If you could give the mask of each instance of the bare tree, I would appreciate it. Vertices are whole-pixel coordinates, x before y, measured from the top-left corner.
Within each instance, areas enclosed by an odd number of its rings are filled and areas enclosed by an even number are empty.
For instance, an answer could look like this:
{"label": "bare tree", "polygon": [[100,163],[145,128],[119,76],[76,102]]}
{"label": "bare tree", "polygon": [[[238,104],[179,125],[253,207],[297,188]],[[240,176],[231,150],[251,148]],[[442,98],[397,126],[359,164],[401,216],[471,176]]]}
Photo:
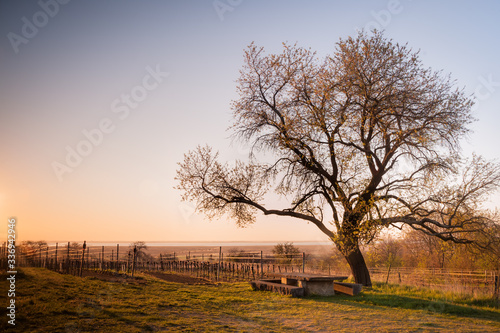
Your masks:
{"label": "bare tree", "polygon": [[[500,167],[475,155],[470,161],[463,160],[460,154],[460,140],[469,132],[468,125],[474,120],[471,114],[472,100],[447,76],[422,66],[418,52],[386,39],[381,32],[362,33],[355,38],[340,39],[334,53],[320,61],[311,50],[284,44],[283,53],[266,55],[263,49],[251,44],[245,52],[245,61],[238,84],[239,99],[233,102],[235,139],[252,147],[248,163],[239,161],[233,166],[220,163],[210,147],[200,147],[186,154],[177,172],[178,188],[183,191],[183,199],[196,202],[198,210],[212,217],[228,214],[240,227],[254,222],[256,212],[300,219],[312,223],[330,238],[346,259],[357,282],[367,286],[372,284],[359,244],[372,240],[383,227],[405,225],[445,240],[465,243],[472,242],[467,234],[482,231],[482,225],[491,221],[477,212],[478,205],[489,192],[497,188],[500,182]],[[285,199],[292,198],[287,209],[269,209],[263,203],[265,195],[271,187]],[[276,158],[272,163],[257,162],[257,156],[261,151]]]}
{"label": "bare tree", "polygon": [[23,252],[26,257],[27,255],[27,259],[31,264],[35,263],[35,261],[37,257],[40,253],[40,251],[45,251],[48,247],[48,246],[47,242],[42,240],[40,241],[35,241],[27,240],[29,241],[24,241],[21,243],[21,247]]}
{"label": "bare tree", "polygon": [[147,260],[151,258],[151,256],[146,252],[148,248],[145,242],[143,241],[135,241],[129,245],[129,252],[130,250],[132,254],[135,248],[136,250],[136,258],[139,260]]}
{"label": "bare tree", "polygon": [[498,212],[489,212],[491,221],[496,221],[496,223],[489,223],[484,226],[485,227],[484,232],[475,235],[477,238],[475,244],[486,244],[489,245],[485,247],[471,246],[467,246],[467,250],[473,255],[476,260],[478,259],[489,269],[497,270],[500,274],[500,229],[499,216]]}
{"label": "bare tree", "polygon": [[385,235],[387,236],[377,238],[377,241],[372,243],[370,248],[368,252],[368,258],[371,259],[371,265],[382,267],[393,267],[401,265],[401,260],[402,244],[401,240],[392,238],[390,235]]}
{"label": "bare tree", "polygon": [[40,240],[42,241],[33,241],[29,240],[27,241],[23,241],[22,244],[25,248],[30,250],[37,251],[41,249],[46,249],[48,245],[46,241]]}
{"label": "bare tree", "polygon": [[275,245],[272,251],[275,256],[275,257],[279,258],[281,262],[289,264],[293,262],[293,258],[295,260],[300,253],[300,249],[294,245],[293,244],[292,242],[286,242],[284,243],[279,243]]}
{"label": "bare tree", "polygon": [[75,258],[81,254],[83,246],[84,245],[77,242],[71,242],[70,245],[70,255]]}

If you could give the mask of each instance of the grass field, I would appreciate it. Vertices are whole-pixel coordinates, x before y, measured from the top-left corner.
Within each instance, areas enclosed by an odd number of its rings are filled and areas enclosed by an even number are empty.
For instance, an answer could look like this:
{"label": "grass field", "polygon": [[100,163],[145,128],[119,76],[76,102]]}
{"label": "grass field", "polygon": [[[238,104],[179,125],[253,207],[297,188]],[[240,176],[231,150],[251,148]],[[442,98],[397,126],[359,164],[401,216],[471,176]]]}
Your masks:
{"label": "grass field", "polygon": [[[332,297],[313,297],[298,299],[269,292],[253,292],[248,283],[224,283],[217,285],[191,285],[164,281],[151,276],[139,275],[138,279],[124,283],[103,281],[92,277],[81,278],[36,268],[25,268],[16,275],[16,327],[9,327],[5,313],[7,298],[6,283],[2,283],[0,299],[2,311],[0,331],[27,332],[257,332],[500,332],[500,310],[489,307],[488,301],[472,300],[417,288],[379,285],[355,297],[337,295]],[[5,274],[0,278],[6,282]]]}

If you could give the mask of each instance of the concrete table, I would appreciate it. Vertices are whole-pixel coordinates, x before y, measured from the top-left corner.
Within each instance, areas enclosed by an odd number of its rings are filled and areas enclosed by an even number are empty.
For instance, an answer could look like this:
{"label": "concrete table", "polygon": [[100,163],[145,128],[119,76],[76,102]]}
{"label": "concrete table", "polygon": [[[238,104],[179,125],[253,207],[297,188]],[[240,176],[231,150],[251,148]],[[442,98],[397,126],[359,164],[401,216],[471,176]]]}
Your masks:
{"label": "concrete table", "polygon": [[301,273],[281,273],[279,274],[275,274],[276,276],[281,278],[281,283],[283,284],[295,286],[304,288],[304,292],[306,296],[311,295],[330,296],[335,294],[333,283],[335,281],[341,281],[347,279],[347,276],[328,276],[311,274]]}

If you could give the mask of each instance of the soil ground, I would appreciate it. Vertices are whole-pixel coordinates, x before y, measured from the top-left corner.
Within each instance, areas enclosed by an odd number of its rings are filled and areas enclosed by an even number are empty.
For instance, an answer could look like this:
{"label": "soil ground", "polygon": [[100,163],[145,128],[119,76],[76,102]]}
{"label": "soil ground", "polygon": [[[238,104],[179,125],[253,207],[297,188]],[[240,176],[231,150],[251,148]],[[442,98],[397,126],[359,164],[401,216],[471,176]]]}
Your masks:
{"label": "soil ground", "polygon": [[191,285],[216,285],[212,281],[205,279],[179,274],[175,274],[156,272],[152,272],[147,274],[165,281],[172,282],[181,283]]}
{"label": "soil ground", "polygon": [[[422,294],[419,290],[379,285],[356,296],[346,296],[290,298],[273,292],[253,291],[248,283],[221,283],[213,285],[174,274],[163,274],[159,277],[138,273],[134,279],[114,274],[102,274],[90,271],[84,278],[58,273],[40,268],[23,268],[16,276],[16,323],[15,332],[135,332],[344,332],[348,333],[355,332],[479,332],[500,332],[500,317],[498,309],[468,305],[450,301],[438,295]],[[10,331],[5,314],[0,322],[0,331]],[[7,289],[0,293],[0,304],[7,304]],[[0,275],[5,282],[7,273]]]}
{"label": "soil ground", "polygon": [[[103,272],[88,270],[84,270],[82,273],[82,277],[87,277],[93,279],[98,279],[102,281],[111,282],[140,285],[148,283],[146,282],[148,281],[141,276],[132,277],[125,274],[112,272]],[[158,272],[147,272],[146,274],[160,279],[165,281],[185,284],[190,285],[216,285],[215,283],[207,279],[199,278],[181,274],[176,273],[174,274],[170,273]]]}

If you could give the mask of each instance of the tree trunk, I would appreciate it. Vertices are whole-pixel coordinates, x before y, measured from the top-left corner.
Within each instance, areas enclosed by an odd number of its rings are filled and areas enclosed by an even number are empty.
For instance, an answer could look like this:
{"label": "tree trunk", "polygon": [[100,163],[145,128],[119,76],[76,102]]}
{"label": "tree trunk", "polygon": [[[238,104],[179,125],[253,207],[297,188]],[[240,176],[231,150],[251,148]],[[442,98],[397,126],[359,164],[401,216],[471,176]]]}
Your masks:
{"label": "tree trunk", "polygon": [[349,265],[354,278],[356,283],[362,284],[364,286],[371,287],[372,284],[369,272],[363,256],[357,244],[354,249],[352,249],[348,255],[344,255]]}

